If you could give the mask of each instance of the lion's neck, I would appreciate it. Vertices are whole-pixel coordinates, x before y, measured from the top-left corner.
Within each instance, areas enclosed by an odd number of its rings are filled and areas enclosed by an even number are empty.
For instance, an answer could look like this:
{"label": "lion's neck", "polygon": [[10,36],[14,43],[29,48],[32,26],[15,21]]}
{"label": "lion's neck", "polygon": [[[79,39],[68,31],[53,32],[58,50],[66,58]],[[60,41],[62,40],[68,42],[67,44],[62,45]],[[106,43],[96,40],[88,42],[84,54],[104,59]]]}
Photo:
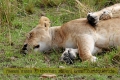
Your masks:
{"label": "lion's neck", "polygon": [[57,27],[50,27],[49,31],[51,38],[51,46],[54,48],[58,47],[62,47],[62,43],[63,41],[60,30],[62,28],[59,26],[55,26]]}

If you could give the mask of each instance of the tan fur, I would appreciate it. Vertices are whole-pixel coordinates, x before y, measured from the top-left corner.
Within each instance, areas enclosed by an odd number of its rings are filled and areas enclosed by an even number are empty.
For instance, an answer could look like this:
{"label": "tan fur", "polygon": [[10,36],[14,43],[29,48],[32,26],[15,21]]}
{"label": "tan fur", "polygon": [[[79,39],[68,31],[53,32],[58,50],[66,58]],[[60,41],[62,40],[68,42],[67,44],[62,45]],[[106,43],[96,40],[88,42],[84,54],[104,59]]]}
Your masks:
{"label": "tan fur", "polygon": [[[32,35],[33,36],[26,39],[25,44],[28,44],[34,46],[39,44],[40,46],[40,48],[39,49],[45,46],[46,48],[41,51],[46,51],[47,48],[49,48],[49,49],[54,47],[54,48],[58,47],[69,48],[78,48],[78,51],[81,59],[84,61],[88,60],[93,62],[96,59],[95,56],[92,55],[92,53],[94,49],[94,47],[103,48],[108,48],[110,46],[120,46],[120,18],[115,18],[99,22],[95,30],[89,23],[88,23],[86,18],[80,18],[82,19],[78,19],[70,21],[64,24],[60,27],[61,26],[55,27],[51,27],[47,30],[46,31],[46,27],[39,28],[37,27],[35,28],[31,31],[28,33],[35,33]],[[40,42],[42,42],[46,43],[44,46],[43,44]]]}

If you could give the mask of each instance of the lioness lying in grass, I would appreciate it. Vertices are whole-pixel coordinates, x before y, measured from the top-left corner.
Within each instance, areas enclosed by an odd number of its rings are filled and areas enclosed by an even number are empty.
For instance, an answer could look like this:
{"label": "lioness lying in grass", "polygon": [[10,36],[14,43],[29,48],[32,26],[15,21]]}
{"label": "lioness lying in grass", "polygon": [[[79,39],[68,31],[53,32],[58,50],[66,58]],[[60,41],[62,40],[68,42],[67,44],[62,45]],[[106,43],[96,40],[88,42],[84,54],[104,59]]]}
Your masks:
{"label": "lioness lying in grass", "polygon": [[[63,26],[49,27],[48,25],[47,29],[45,23],[44,26],[40,26],[41,23],[38,24],[36,28],[35,28],[29,32],[27,37],[24,43],[24,45],[22,49],[25,53],[33,49],[36,51],[45,51],[50,49],[53,48],[61,47],[66,48],[78,48],[79,57],[80,57],[82,61],[86,61],[87,60],[93,62],[95,62],[97,58],[96,57],[92,55],[92,51],[93,52],[95,48],[100,48],[100,49],[104,48],[108,48],[110,46],[116,46],[114,47],[120,46],[120,18],[118,17],[119,18],[115,17],[117,18],[113,18],[106,20],[102,20],[95,26],[97,26],[96,29],[92,26],[91,26],[86,18],[83,18],[72,20],[62,25]],[[44,24],[44,21],[43,22]]]}

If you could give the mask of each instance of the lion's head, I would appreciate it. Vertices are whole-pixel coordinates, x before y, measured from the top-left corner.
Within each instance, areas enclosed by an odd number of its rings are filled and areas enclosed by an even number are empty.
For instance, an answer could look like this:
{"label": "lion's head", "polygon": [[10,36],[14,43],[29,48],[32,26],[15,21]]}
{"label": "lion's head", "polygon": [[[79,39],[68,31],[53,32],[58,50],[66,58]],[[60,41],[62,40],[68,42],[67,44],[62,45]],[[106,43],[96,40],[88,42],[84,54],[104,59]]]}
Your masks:
{"label": "lion's head", "polygon": [[29,51],[33,49],[36,51],[45,51],[49,49],[51,44],[51,38],[49,33],[50,21],[48,18],[43,16],[43,17],[40,18],[39,23],[38,25],[27,34],[26,39],[24,43],[24,45],[22,49],[23,53],[25,53],[25,54]]}

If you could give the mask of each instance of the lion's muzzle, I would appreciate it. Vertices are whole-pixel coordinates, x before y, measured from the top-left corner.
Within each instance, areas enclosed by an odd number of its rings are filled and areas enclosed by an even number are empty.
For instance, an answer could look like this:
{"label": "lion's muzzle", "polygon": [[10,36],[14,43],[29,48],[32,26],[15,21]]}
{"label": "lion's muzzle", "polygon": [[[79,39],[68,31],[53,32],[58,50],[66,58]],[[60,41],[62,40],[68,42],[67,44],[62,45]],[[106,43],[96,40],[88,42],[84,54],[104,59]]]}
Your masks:
{"label": "lion's muzzle", "polygon": [[23,54],[27,54],[27,44],[25,44],[22,49],[21,52]]}

